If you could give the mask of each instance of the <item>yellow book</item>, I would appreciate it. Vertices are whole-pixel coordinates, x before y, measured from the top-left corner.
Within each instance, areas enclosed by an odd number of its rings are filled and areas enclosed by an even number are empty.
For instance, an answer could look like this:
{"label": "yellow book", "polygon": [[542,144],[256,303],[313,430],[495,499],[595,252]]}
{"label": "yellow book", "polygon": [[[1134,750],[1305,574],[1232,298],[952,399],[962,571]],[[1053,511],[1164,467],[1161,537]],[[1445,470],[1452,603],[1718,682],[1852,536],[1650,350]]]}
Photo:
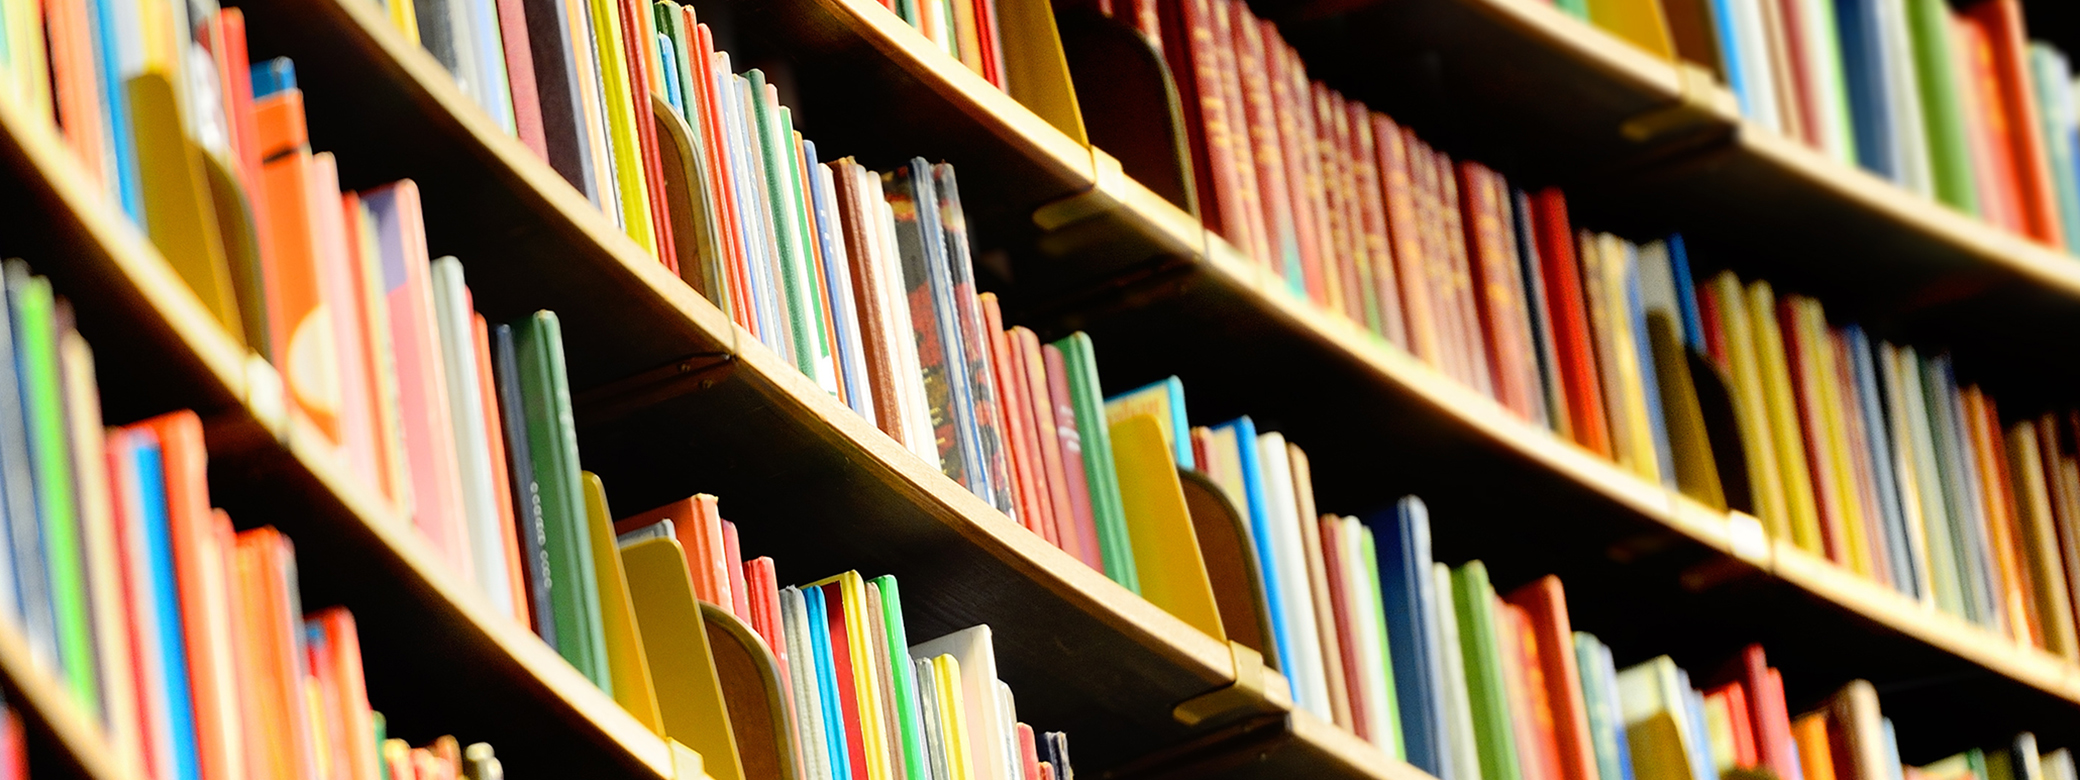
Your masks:
{"label": "yellow book", "polygon": [[1824,555],[1818,510],[1803,448],[1803,441],[1784,343],[1775,314],[1775,297],[1767,282],[1758,281],[1751,284],[1745,297],[1747,314],[1753,329],[1761,370],[1772,440],[1775,445],[1779,475],[1785,490],[1793,544],[1814,555]]}
{"label": "yellow book", "polygon": [[2069,662],[2080,661],[2080,638],[2076,638],[2076,628],[2059,543],[2037,425],[2034,421],[2024,420],[2011,427],[2006,437],[2017,509],[2025,560],[2034,583],[2046,650],[2066,658]]}
{"label": "yellow book", "polygon": [[[855,571],[848,571],[804,586],[824,589],[826,605],[838,605],[842,610],[851,668],[859,712],[865,715],[884,712],[883,691],[874,662],[875,648],[867,618],[869,610],[864,579]],[[890,757],[895,747],[885,730],[883,718],[863,716],[859,720],[867,760],[868,780],[887,780],[893,777]]]}
{"label": "yellow book", "polygon": [[1672,60],[1676,57],[1674,40],[1659,0],[1588,0],[1589,18],[1596,25],[1662,58]]}
{"label": "yellow book", "polygon": [[591,15],[599,68],[598,76],[606,118],[606,126],[612,140],[612,161],[623,231],[648,253],[657,253],[657,243],[654,235],[635,109],[636,104],[629,75],[629,64],[625,55],[625,34],[621,27],[617,8],[613,0],[590,0]]}
{"label": "yellow book", "polygon": [[147,71],[127,81],[140,187],[144,199],[145,224],[153,244],[227,332],[241,338],[246,328],[240,316],[234,284],[204,170],[203,152],[187,139],[178,86],[166,71]]}
{"label": "yellow book", "polygon": [[960,664],[951,654],[943,654],[932,658],[931,662],[939,704],[938,710],[942,747],[949,772],[948,780],[973,780],[975,773],[967,726],[968,718],[965,697],[962,687]]}
{"label": "yellow book", "polygon": [[1599,236],[1601,281],[1606,298],[1605,309],[1608,338],[1623,405],[1619,408],[1625,419],[1624,432],[1630,469],[1648,481],[1659,484],[1666,464],[1661,465],[1654,439],[1654,427],[1646,401],[1644,378],[1639,362],[1641,334],[1635,332],[1631,315],[1629,281],[1637,250],[1615,236],[1604,234]]}
{"label": "yellow book", "polygon": [[1792,539],[1783,481],[1779,471],[1753,328],[1744,305],[1745,296],[1738,278],[1729,270],[1715,276],[1710,283],[1720,303],[1719,310],[1731,382],[1729,386],[1738,427],[1745,445],[1743,449],[1752,494],[1752,505],[1773,538]]}
{"label": "yellow book", "polygon": [[1646,314],[1647,336],[1656,365],[1656,372],[1673,461],[1671,465],[1679,491],[1723,513],[1727,506],[1703,411],[1689,366],[1686,348],[1670,313],[1657,309]]}
{"label": "yellow book", "polygon": [[415,45],[420,45],[420,36],[416,18],[415,0],[388,0],[387,4],[391,22],[409,42]]}
{"label": "yellow book", "polygon": [[1815,439],[1811,448],[1821,460],[1815,466],[1820,475],[1815,494],[1840,548],[1839,564],[1866,578],[1874,576],[1860,505],[1853,499],[1856,485],[1849,461],[1842,410],[1841,374],[1824,312],[1817,299],[1795,295],[1788,300],[1806,364],[1802,379],[1807,389],[1814,424],[1810,433]]}
{"label": "yellow book", "polygon": [[0,51],[6,55],[0,62],[0,68],[4,68],[4,86],[15,107],[45,123],[55,124],[56,119],[50,86],[51,73],[47,54],[44,48],[44,27],[40,3],[23,0],[0,1],[0,33],[5,33],[5,40],[0,42]]}
{"label": "yellow book", "polygon": [[663,736],[686,743],[700,753],[707,772],[719,780],[745,780],[733,729],[699,604],[694,595],[684,552],[677,539],[659,537],[639,542],[621,550],[619,558],[626,567],[635,618],[640,624],[647,657],[659,659],[653,670]]}
{"label": "yellow book", "polygon": [[1112,423],[1110,427],[1117,476],[1143,597],[1217,640],[1226,638],[1210,581],[1171,452],[1156,416],[1143,412]]}
{"label": "yellow book", "polygon": [[609,665],[616,701],[636,719],[657,734],[666,735],[631,597],[602,483],[598,476],[590,472],[581,472],[587,517]]}
{"label": "yellow book", "polygon": [[1089,139],[1051,3],[1046,0],[996,0],[1003,87],[1013,98],[1079,144],[1088,145]]}
{"label": "yellow book", "polygon": [[1693,736],[1696,732],[1689,721],[1689,710],[1683,701],[1686,691],[1674,662],[1667,656],[1661,656],[1619,672],[1616,680],[1619,706],[1636,780],[1706,780],[1696,777],[1689,759]]}
{"label": "yellow book", "polygon": [[1637,472],[1638,452],[1635,446],[1631,418],[1619,366],[1625,359],[1617,349],[1614,332],[1615,308],[1622,304],[1622,284],[1619,297],[1613,298],[1610,269],[1614,237],[1584,232],[1580,243],[1583,287],[1592,344],[1610,436],[1613,459],[1625,470]]}

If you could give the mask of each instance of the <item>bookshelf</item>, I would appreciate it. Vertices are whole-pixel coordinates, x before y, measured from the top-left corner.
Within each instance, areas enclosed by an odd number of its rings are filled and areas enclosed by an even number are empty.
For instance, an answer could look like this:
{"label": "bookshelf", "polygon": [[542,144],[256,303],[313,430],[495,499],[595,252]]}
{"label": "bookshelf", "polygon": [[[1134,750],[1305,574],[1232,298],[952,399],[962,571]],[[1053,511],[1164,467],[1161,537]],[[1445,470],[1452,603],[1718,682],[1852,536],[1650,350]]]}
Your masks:
{"label": "bookshelf", "polygon": [[[747,555],[774,554],[786,582],[847,570],[897,574],[906,594],[906,617],[919,638],[985,622],[995,630],[1001,675],[1019,694],[1020,717],[1072,733],[1078,764],[1103,770],[1193,736],[1170,712],[1177,703],[1232,684],[1235,670],[1227,647],[1131,593],[1015,524],[839,404],[640,251],[544,164],[470,105],[429,55],[402,42],[383,20],[359,5],[331,0],[274,0],[246,5],[255,55],[295,52],[312,117],[314,148],[337,153],[348,188],[410,175],[426,194],[430,246],[464,259],[479,308],[495,319],[545,307],[557,311],[564,325],[585,466],[601,475],[618,512],[643,509],[699,491],[720,495],[724,513],[739,523]],[[960,84],[942,95],[989,94],[967,110],[980,119],[1007,116],[1014,127],[989,146],[1007,181],[1033,188],[1014,203],[1074,193],[1091,155],[965,71],[947,69],[921,38],[892,20],[881,20],[900,62]],[[1305,713],[1284,713],[1258,720],[1253,733],[1275,734],[1236,769],[1268,776],[1422,777],[1421,773]],[[1266,691],[1273,709],[1292,708],[1281,679]],[[876,4],[847,4],[862,17],[886,15]],[[991,181],[962,167],[963,181]]]}
{"label": "bookshelf", "polygon": [[[1732,93],[1716,82],[1687,79],[1675,66],[1546,3],[1521,0],[1271,0],[1252,6],[1278,24],[1317,78],[1446,143],[1453,154],[1479,159],[1529,184],[1558,184],[1568,192],[1578,224],[1648,236],[1679,230],[1690,240],[1699,273],[1725,266],[1828,301],[1830,314],[1912,338],[1956,346],[1964,370],[2020,400],[2039,400],[2042,387],[2072,387],[2079,377],[2070,361],[2044,359],[2073,354],[2054,334],[2080,320],[2080,264],[2069,256],[1948,208],[1738,117]],[[1640,141],[1626,135],[1627,122],[1683,105],[1670,130]]]}
{"label": "bookshelf", "polygon": [[[667,746],[525,629],[493,611],[442,569],[430,548],[393,509],[349,480],[329,455],[312,446],[312,434],[284,423],[278,380],[216,323],[150,243],[78,182],[83,180],[48,129],[23,122],[0,100],[0,167],[7,179],[5,208],[42,229],[10,233],[7,253],[29,257],[74,304],[84,336],[97,348],[107,420],[123,423],[179,408],[194,408],[205,420],[211,460],[212,498],[246,528],[271,523],[295,540],[305,605],[348,605],[359,623],[372,700],[385,709],[393,735],[428,738],[451,729],[469,739],[491,741],[514,762],[596,776],[672,779],[673,756]],[[11,631],[0,639],[0,670],[66,747],[97,778],[128,777],[105,765],[109,751],[94,746],[100,735],[41,672],[29,670],[19,636]]]}
{"label": "bookshelf", "polygon": [[[1345,323],[1289,298],[1193,219],[936,51],[872,0],[771,0],[734,6],[721,18],[747,51],[784,47],[789,57],[761,62],[803,73],[805,132],[876,165],[926,151],[960,167],[973,221],[993,245],[1045,248],[994,268],[1024,322],[1092,330],[1111,390],[1179,372],[1201,414],[1251,412],[1314,452],[1325,509],[1362,510],[1418,485],[1437,512],[1441,559],[1487,558],[1504,585],[1553,570],[1567,578],[1579,622],[1628,653],[1703,657],[1761,638],[1807,702],[1850,676],[1880,681],[1913,760],[1946,754],[1946,743],[2033,727],[2051,744],[2073,743],[2080,669],[1923,608],[1785,546],[1755,546],[1724,518],[1549,437]],[[1087,765],[1133,775],[1425,777],[1324,721],[1293,711],[1195,733],[1170,718],[1173,704],[1233,682],[1227,649],[1031,536],[845,410],[635,247],[550,170],[468,104],[441,69],[355,0],[252,0],[253,53],[296,55],[317,149],[338,152],[347,188],[411,176],[424,187],[433,250],[463,257],[483,311],[496,320],[547,307],[563,315],[587,461],[625,513],[701,490],[720,494],[752,552],[778,553],[786,581],[857,567],[903,578],[920,635],[986,621],[997,629],[1005,672],[1030,719],[1070,730]],[[126,369],[107,378],[111,421],[192,405],[210,419],[216,496],[244,522],[273,517],[301,546],[307,601],[347,603],[362,619],[375,701],[407,703],[392,728],[444,722],[498,745],[510,764],[635,777],[674,777],[671,751],[540,643],[463,593],[404,524],[281,423],[266,375],[212,322],[148,244],[77,187],[48,132],[13,121],[0,104],[0,163],[15,186],[0,199],[50,226],[4,248],[24,254],[72,253],[82,262],[38,264],[80,308],[90,339]],[[1848,236],[1876,236],[1872,254],[1797,273],[1822,295],[1890,252],[1901,268],[1861,301],[1910,330],[1958,327],[1989,340],[2075,319],[2080,277],[2067,260],[1711,113],[1692,136],[1651,149],[1612,140],[1611,126],[1681,98],[1683,76],[1548,8],[1511,0],[1381,2],[1378,14],[1414,13],[1429,41],[1503,49],[1509,73],[1453,77],[1515,85],[1532,72],[1574,91],[1488,108],[1551,122],[1555,146],[1629,174],[1626,192],[1670,195],[1663,216],[1774,195],[1765,226],[1824,219]],[[95,778],[93,730],[24,668],[18,638],[0,632],[0,673]],[[1045,231],[1034,213],[1088,191],[1101,219]],[[1375,11],[1373,5],[1324,3],[1287,9],[1296,21]],[[2024,316],[1966,329],[1960,321],[1985,310],[2020,310]],[[1927,299],[1930,289],[1964,283],[1964,302]],[[862,106],[901,123],[853,122]],[[1520,535],[1510,546],[1476,539],[1500,530]],[[1291,707],[1275,683],[1270,703]]]}

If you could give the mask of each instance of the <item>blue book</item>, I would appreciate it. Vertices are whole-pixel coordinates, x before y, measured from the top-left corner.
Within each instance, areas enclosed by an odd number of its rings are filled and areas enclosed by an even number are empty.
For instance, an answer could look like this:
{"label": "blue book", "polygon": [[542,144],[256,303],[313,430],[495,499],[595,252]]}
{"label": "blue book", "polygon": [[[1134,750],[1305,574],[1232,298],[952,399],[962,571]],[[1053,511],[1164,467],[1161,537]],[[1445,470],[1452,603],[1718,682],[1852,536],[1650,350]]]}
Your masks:
{"label": "blue book", "polygon": [[156,437],[148,430],[132,430],[125,437],[137,475],[133,500],[138,511],[119,513],[126,538],[141,541],[144,586],[136,591],[140,602],[131,606],[140,648],[158,648],[158,656],[142,655],[135,660],[144,668],[147,684],[156,684],[157,690],[142,691],[148,696],[164,696],[167,734],[145,734],[145,739],[166,739],[172,758],[173,776],[179,780],[199,780],[200,774],[184,635],[173,557],[162,453]]}
{"label": "blue book", "polygon": [[[480,104],[509,136],[517,133],[506,61],[505,46],[494,0],[466,0],[467,23],[470,27],[468,38],[469,50],[466,55],[475,59],[477,76],[481,84],[475,85]],[[637,117],[649,117],[647,96],[643,96],[643,110],[637,113]],[[638,34],[633,30],[622,33],[626,35]]]}
{"label": "blue book", "polygon": [[1588,718],[1593,751],[1601,780],[1633,780],[1628,738],[1625,732],[1613,658],[1610,649],[1592,635],[1579,631],[1572,634]]}
{"label": "blue book", "polygon": [[1680,234],[1672,234],[1665,241],[1667,249],[1679,322],[1685,344],[1691,350],[1701,354],[1707,350],[1701,316],[1696,294],[1696,287],[1687,255],[1686,243]]}
{"label": "blue book", "polygon": [[1720,59],[1720,66],[1730,91],[1734,93],[1742,116],[1752,118],[1759,116],[1753,106],[1756,98],[1751,93],[1744,70],[1745,61],[1741,54],[1740,28],[1732,5],[1740,0],[1710,0],[1708,9]]}
{"label": "blue book", "polygon": [[1703,694],[1693,687],[1687,670],[1677,668],[1677,675],[1686,715],[1685,719],[1690,731],[1686,738],[1690,748],[1690,761],[1694,778],[1710,778],[1716,774],[1711,748],[1712,742],[1704,711]]}
{"label": "blue book", "polygon": [[1645,307],[1641,289],[1640,254],[1637,246],[1625,242],[1625,302],[1632,327],[1649,427],[1651,432],[1661,481],[1672,490],[1675,486],[1675,467],[1658,382],[1658,377],[1646,326]]}
{"label": "blue book", "polygon": [[145,227],[142,194],[132,133],[121,55],[126,30],[135,35],[135,13],[118,13],[115,9],[118,0],[89,0],[93,22],[98,85],[107,121],[104,149],[110,156],[118,202],[143,233]]}
{"label": "blue book", "polygon": [[1286,672],[1294,656],[1282,604],[1277,563],[1269,542],[1271,515],[1267,500],[1257,448],[1257,432],[1251,418],[1245,416],[1212,428],[1216,433],[1232,433],[1237,443],[1237,451],[1246,491],[1245,502],[1247,507],[1251,540],[1260,575],[1259,579],[1278,657],[1274,667]]}
{"label": "blue book", "polygon": [[671,38],[662,32],[655,35],[658,62],[668,103],[682,119],[686,116],[685,96],[683,91],[676,50]]}
{"label": "blue book", "polygon": [[258,101],[283,91],[298,89],[293,61],[286,57],[278,57],[249,66],[253,100]]}
{"label": "blue book", "polygon": [[1893,120],[1896,112],[1886,78],[1890,69],[1883,43],[1884,29],[1879,0],[1834,0],[1837,33],[1857,156],[1861,166],[1884,178],[1899,181],[1903,172]]}
{"label": "blue book", "polygon": [[867,420],[876,420],[852,283],[851,259],[846,256],[842,242],[843,233],[835,207],[834,187],[829,170],[820,163],[814,143],[805,139],[801,143],[811,202],[809,211],[816,225],[826,296],[833,320],[833,348],[847,405]]}
{"label": "blue book", "polygon": [[[743,197],[734,199],[739,213],[740,237],[749,272],[746,280],[754,330],[760,341],[792,364],[792,342],[787,332],[787,320],[779,309],[780,297],[776,290],[776,260],[770,252],[772,224],[756,198]],[[764,191],[755,168],[758,156],[750,152],[755,142],[748,136],[749,120],[745,107],[753,97],[748,79],[727,73],[729,63],[726,52],[718,58],[719,102],[726,119],[724,131],[728,137],[722,151],[729,156],[736,192],[755,193]]]}
{"label": "blue book", "polygon": [[1105,399],[1108,418],[1116,420],[1117,408],[1130,407],[1128,414],[1157,409],[1158,415],[1164,417],[1165,433],[1169,438],[1178,468],[1198,470],[1198,465],[1193,450],[1181,379],[1175,375]]}
{"label": "blue book", "polygon": [[1443,689],[1444,672],[1441,639],[1433,629],[1438,619],[1429,522],[1426,505],[1414,495],[1401,498],[1394,508],[1371,515],[1364,520],[1375,537],[1383,612],[1390,641],[1389,650],[1405,755],[1409,763],[1442,780],[1453,780]]}
{"label": "blue book", "polygon": [[1894,449],[1883,403],[1870,341],[1860,326],[1852,324],[1843,329],[1860,403],[1856,413],[1862,417],[1883,526],[1891,578],[1897,589],[1909,596],[1919,597],[1919,568],[1922,564],[1914,559],[1894,464]]}
{"label": "blue book", "polygon": [[833,780],[851,780],[850,764],[844,713],[837,678],[829,628],[827,607],[822,588],[802,588],[813,655],[813,671],[818,677],[820,705],[822,709]]}

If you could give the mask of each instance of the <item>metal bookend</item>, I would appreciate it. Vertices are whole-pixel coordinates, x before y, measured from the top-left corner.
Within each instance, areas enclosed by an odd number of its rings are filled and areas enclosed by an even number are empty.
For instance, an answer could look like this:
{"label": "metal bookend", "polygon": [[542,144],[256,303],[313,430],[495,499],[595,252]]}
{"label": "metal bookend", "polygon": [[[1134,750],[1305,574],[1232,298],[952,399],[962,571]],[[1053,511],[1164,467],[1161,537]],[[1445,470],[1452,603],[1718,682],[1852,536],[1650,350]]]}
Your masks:
{"label": "metal bookend", "polygon": [[1234,682],[1228,686],[1205,693],[1177,704],[1173,709],[1173,717],[1188,728],[1231,721],[1253,715],[1275,715],[1290,711],[1290,706],[1270,699],[1266,684],[1266,670],[1261,655],[1256,651],[1232,640],[1228,642],[1234,670]]}

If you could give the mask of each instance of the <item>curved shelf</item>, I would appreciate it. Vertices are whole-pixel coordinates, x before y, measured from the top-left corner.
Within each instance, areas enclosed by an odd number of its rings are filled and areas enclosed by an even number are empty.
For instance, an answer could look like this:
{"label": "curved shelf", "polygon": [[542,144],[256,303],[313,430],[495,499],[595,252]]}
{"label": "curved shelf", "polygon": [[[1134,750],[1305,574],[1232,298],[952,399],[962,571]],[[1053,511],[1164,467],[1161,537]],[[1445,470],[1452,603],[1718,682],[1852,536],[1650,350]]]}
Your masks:
{"label": "curved shelf", "polygon": [[[1945,206],[1739,117],[1731,93],[1718,84],[1684,77],[1675,65],[1545,3],[1523,0],[1267,0],[1255,4],[1303,54],[1311,75],[1401,120],[1454,154],[1482,160],[1527,184],[1557,183],[1567,190],[1578,223],[1644,236],[1683,231],[1700,271],[1727,267],[1834,304],[1831,313],[1860,321],[1879,334],[1955,346],[1962,370],[2021,404],[2044,403],[2042,387],[2074,387],[2080,368],[2076,356],[2070,341],[2057,336],[2080,324],[2080,260]],[[1682,116],[1656,137],[1628,136],[1627,123],[1659,111]]]}
{"label": "curved shelf", "polygon": [[[391,734],[421,741],[452,731],[468,741],[491,741],[507,761],[521,766],[572,769],[593,777],[607,767],[623,778],[671,778],[672,757],[667,747],[527,630],[491,610],[441,569],[429,548],[396,512],[350,479],[308,433],[284,423],[278,378],[213,319],[152,245],[89,186],[52,131],[0,105],[0,168],[9,179],[0,209],[41,226],[36,231],[12,231],[8,251],[26,256],[73,303],[81,331],[96,348],[106,420],[126,422],[181,408],[194,409],[205,421],[213,496],[240,523],[276,525],[299,545],[298,563],[304,604],[345,604],[357,619],[372,700],[387,705]],[[40,708],[51,698],[15,672],[5,641],[0,641],[0,664]],[[62,737],[80,729],[44,711]]]}
{"label": "curved shelf", "polygon": [[[254,56],[295,55],[316,149],[336,152],[348,187],[375,184],[409,173],[424,193],[431,249],[463,259],[479,309],[496,318],[548,307],[563,321],[585,467],[601,475],[621,511],[662,504],[697,491],[721,495],[723,512],[739,525],[746,555],[772,554],[788,583],[849,569],[897,574],[905,592],[910,634],[922,638],[987,621],[995,634],[1000,674],[1017,694],[1021,719],[1073,735],[1078,764],[1099,772],[1194,735],[1171,716],[1175,704],[1235,682],[1229,649],[1044,542],[912,455],[813,384],[635,246],[546,165],[469,103],[429,55],[405,43],[370,9],[342,0],[269,0],[245,5]],[[934,122],[899,160],[945,139],[974,211],[1017,207],[1086,190],[1091,155],[936,52],[876,4],[836,0],[821,24],[796,29],[850,40],[830,44],[846,51],[879,51],[861,66],[880,77],[941,85],[913,95],[937,111],[969,100],[977,108]],[[1276,750],[1261,763],[1273,767],[1309,760],[1307,750]]]}

